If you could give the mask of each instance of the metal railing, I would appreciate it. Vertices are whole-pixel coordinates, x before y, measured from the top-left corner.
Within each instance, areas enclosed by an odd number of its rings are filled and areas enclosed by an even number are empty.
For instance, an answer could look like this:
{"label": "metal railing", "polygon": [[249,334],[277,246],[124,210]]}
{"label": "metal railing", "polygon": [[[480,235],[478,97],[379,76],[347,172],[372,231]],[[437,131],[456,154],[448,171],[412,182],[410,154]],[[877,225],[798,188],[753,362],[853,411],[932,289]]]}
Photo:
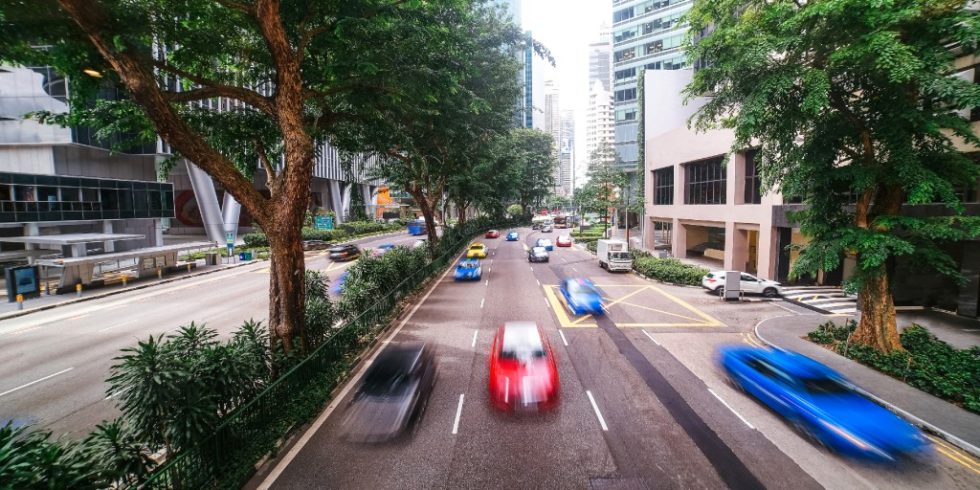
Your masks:
{"label": "metal railing", "polygon": [[[364,311],[348,321],[307,357],[280,376],[258,395],[229,414],[207,438],[169,458],[138,487],[150,489],[217,488],[239,488],[253,475],[257,462],[279,447],[290,431],[312,419],[330,398],[331,392],[344,380],[355,359],[362,353],[365,335],[375,339],[386,329],[399,301],[418,288],[448,265],[470,240],[466,235],[460,236],[454,231],[454,242],[448,246],[442,245],[443,253],[403,280]],[[518,223],[497,223],[504,226]]]}

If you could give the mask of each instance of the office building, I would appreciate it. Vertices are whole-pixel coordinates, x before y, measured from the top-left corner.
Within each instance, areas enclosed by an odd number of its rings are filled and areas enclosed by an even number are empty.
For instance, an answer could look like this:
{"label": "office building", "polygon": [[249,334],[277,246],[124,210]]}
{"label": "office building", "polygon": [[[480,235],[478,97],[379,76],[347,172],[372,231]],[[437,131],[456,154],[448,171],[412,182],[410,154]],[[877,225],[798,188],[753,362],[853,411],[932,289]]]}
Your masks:
{"label": "office building", "polygon": [[612,78],[611,59],[612,53],[611,32],[608,24],[604,22],[600,28],[599,40],[589,44],[589,87],[591,87],[597,82],[601,84],[603,89],[608,92],[612,91],[611,76]]}
{"label": "office building", "polygon": [[575,147],[574,114],[572,110],[564,110],[561,114],[560,130],[559,161],[559,165],[561,178],[560,183],[560,194],[566,196],[570,196],[573,190],[576,177],[576,167],[574,147]]}
{"label": "office building", "polygon": [[[559,103],[559,93],[557,82],[553,80],[549,80],[544,83],[545,94],[544,97],[544,125],[543,130],[552,137],[552,150],[553,160],[558,162],[561,143],[561,119]],[[556,164],[553,170],[553,176],[554,182],[553,193],[561,195],[562,181],[561,164]]]}
{"label": "office building", "polygon": [[615,145],[619,163],[624,170],[635,171],[638,167],[638,95],[637,86],[638,74],[643,70],[675,70],[687,65],[681,48],[687,25],[680,22],[681,16],[690,9],[693,0],[613,0],[613,90],[615,113]]}
{"label": "office building", "polygon": [[[612,147],[614,143],[615,127],[613,117],[613,102],[611,92],[605,90],[600,81],[594,81],[590,88],[589,95],[589,102],[586,123],[586,158],[590,166],[594,163],[592,159],[599,148]],[[607,164],[612,164],[614,160],[612,153],[600,163]]]}

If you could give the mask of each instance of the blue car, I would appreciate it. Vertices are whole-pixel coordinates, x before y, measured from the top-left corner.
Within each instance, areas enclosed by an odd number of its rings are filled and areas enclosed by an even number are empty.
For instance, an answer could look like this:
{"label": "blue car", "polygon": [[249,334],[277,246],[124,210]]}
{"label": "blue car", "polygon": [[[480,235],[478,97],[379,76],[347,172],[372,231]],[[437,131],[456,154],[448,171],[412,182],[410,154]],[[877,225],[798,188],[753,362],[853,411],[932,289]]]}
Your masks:
{"label": "blue car", "polygon": [[506,241],[518,241],[519,239],[519,234],[515,231],[510,231],[506,236]]}
{"label": "blue car", "polygon": [[545,248],[548,251],[553,251],[554,247],[553,242],[549,239],[541,238],[536,241],[536,246]]}
{"label": "blue car", "polygon": [[345,271],[339,275],[336,281],[330,290],[334,294],[340,296],[343,292],[345,283],[349,275],[349,271]]}
{"label": "blue car", "polygon": [[927,441],[920,431],[891,412],[859,394],[847,380],[827,366],[795,352],[738,346],[724,348],[720,351],[722,365],[735,384],[785,418],[799,430],[822,445],[851,457],[894,463],[899,455],[921,452],[928,447]]}
{"label": "blue car", "polygon": [[482,273],[482,269],[478,259],[463,259],[458,263],[454,274],[455,281],[472,280],[477,281],[481,279]]}
{"label": "blue car", "polygon": [[561,282],[560,287],[560,291],[565,303],[572,312],[576,315],[586,314],[601,315],[604,313],[600,294],[592,282],[586,279],[566,279]]}

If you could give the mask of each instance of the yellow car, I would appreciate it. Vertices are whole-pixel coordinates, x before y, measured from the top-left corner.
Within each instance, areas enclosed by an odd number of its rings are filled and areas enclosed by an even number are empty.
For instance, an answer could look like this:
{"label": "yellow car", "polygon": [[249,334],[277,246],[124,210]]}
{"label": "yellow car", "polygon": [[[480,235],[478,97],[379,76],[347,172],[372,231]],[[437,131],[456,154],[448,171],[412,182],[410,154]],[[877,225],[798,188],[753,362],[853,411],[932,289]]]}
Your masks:
{"label": "yellow car", "polygon": [[487,248],[484,244],[480,243],[471,244],[466,253],[466,258],[487,258]]}

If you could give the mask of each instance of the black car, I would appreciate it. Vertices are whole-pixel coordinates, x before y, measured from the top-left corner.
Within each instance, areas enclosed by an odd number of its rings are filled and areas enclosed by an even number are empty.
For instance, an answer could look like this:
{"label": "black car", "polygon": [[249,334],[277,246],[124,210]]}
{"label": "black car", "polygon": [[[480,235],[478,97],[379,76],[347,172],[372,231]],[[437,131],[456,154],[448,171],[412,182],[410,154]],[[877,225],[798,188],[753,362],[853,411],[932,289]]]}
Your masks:
{"label": "black car", "polygon": [[541,223],[535,223],[533,224],[532,225],[532,230],[540,230],[543,226],[543,224]]}
{"label": "black car", "polygon": [[432,348],[425,344],[411,343],[391,344],[382,351],[366,373],[351,402],[344,424],[345,437],[350,441],[361,442],[380,442],[392,439],[403,433],[421,418],[436,379],[436,363]]}
{"label": "black car", "polygon": [[530,249],[528,253],[528,258],[529,262],[549,262],[549,253],[545,247],[537,247],[537,246]]}
{"label": "black car", "polygon": [[349,244],[336,246],[329,249],[329,258],[334,261],[343,261],[354,260],[361,256],[361,250],[356,245]]}

